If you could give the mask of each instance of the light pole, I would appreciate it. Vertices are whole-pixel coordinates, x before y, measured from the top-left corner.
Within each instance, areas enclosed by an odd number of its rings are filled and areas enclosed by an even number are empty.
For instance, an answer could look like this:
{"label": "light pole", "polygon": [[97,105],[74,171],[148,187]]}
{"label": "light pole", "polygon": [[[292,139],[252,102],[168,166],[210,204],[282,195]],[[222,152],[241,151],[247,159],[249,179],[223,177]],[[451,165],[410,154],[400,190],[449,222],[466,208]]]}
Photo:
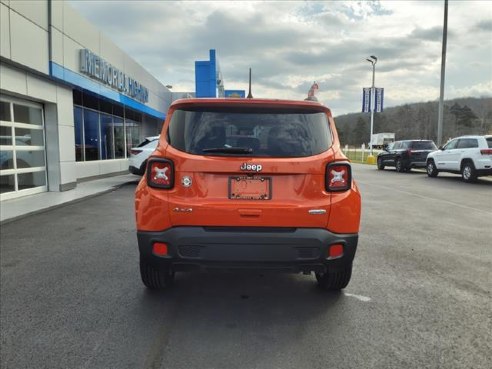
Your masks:
{"label": "light pole", "polygon": [[372,158],[373,154],[372,140],[373,130],[374,115],[375,105],[375,66],[378,60],[376,56],[372,55],[370,57],[365,60],[369,61],[372,65],[373,71],[372,76],[371,97],[371,102],[370,106],[371,114],[370,137],[369,143],[370,149],[370,155]]}
{"label": "light pole", "polygon": [[445,73],[446,54],[447,44],[447,30],[448,8],[448,0],[445,0],[444,7],[443,37],[442,46],[441,72],[440,87],[440,95],[438,111],[438,120],[437,139],[437,143],[440,147],[442,143],[443,119],[443,107],[444,95]]}

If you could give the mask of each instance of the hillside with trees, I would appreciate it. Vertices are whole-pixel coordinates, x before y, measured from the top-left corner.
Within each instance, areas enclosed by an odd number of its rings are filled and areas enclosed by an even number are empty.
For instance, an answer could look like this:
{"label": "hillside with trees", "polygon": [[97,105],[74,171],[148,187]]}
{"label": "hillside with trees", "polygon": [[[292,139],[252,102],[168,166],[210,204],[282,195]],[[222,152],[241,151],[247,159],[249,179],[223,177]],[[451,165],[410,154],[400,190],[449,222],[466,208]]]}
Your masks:
{"label": "hillside with trees", "polygon": [[[382,113],[374,113],[374,126],[373,133],[388,132],[394,132],[396,140],[409,139],[430,139],[437,142],[438,101],[408,104],[385,109]],[[443,130],[442,142],[446,142],[449,138],[467,134],[492,134],[492,98],[462,98],[444,101]],[[370,113],[353,113],[334,117],[342,145],[358,146],[363,143],[368,144],[370,133]]]}

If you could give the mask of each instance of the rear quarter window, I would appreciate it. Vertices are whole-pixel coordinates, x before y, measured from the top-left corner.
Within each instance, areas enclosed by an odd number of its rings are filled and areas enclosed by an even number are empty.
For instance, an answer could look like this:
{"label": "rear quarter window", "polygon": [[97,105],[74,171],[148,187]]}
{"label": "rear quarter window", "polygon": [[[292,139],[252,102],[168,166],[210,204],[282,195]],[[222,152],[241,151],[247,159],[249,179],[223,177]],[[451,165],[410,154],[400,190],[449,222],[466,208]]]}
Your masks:
{"label": "rear quarter window", "polygon": [[412,149],[419,150],[437,150],[437,146],[431,141],[416,141],[412,143]]}
{"label": "rear quarter window", "polygon": [[457,148],[478,148],[478,140],[473,138],[465,138],[463,139],[459,139],[457,146]]}
{"label": "rear quarter window", "polygon": [[[318,154],[328,150],[332,143],[330,130],[327,115],[323,112],[307,110],[277,109],[214,108],[206,107],[176,110],[172,115],[168,133],[169,144],[178,150],[197,155],[228,155],[232,156],[243,155],[270,157],[304,157]],[[249,153],[234,153],[234,148],[247,149]],[[209,149],[225,149],[211,153]]]}
{"label": "rear quarter window", "polygon": [[142,147],[146,145],[151,142],[153,141],[151,141],[146,139],[139,144],[138,145],[137,147]]}

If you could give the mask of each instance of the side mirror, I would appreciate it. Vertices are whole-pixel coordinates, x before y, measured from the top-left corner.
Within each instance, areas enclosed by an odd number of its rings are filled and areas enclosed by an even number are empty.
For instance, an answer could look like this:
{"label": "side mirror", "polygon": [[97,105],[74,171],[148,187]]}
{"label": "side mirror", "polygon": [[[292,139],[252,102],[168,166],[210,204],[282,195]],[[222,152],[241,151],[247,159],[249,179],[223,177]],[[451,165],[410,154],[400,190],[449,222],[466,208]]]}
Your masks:
{"label": "side mirror", "polygon": [[388,151],[388,145],[387,144],[383,145],[383,148],[382,148],[384,151]]}
{"label": "side mirror", "polygon": [[443,146],[439,146],[438,149],[438,150],[442,150],[441,151],[445,148]]}

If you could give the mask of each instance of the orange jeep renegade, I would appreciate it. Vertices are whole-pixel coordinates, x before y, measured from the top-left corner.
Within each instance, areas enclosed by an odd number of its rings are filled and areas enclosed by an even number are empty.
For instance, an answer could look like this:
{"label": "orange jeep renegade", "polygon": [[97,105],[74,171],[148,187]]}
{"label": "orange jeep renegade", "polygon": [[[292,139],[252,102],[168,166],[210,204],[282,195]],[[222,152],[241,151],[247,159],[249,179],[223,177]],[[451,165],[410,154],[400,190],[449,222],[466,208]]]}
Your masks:
{"label": "orange jeep renegade", "polygon": [[171,105],[161,133],[158,147],[148,159],[146,173],[137,187],[135,204],[141,275],[144,284],[151,289],[164,288],[172,283],[175,271],[184,271],[196,268],[243,268],[310,273],[314,271],[319,285],[328,290],[338,290],[347,286],[351,277],[352,265],[357,247],[361,208],[360,192],[352,177],[351,165],[341,151],[338,136],[330,110],[318,102],[257,99],[187,99],[176,101]]}

